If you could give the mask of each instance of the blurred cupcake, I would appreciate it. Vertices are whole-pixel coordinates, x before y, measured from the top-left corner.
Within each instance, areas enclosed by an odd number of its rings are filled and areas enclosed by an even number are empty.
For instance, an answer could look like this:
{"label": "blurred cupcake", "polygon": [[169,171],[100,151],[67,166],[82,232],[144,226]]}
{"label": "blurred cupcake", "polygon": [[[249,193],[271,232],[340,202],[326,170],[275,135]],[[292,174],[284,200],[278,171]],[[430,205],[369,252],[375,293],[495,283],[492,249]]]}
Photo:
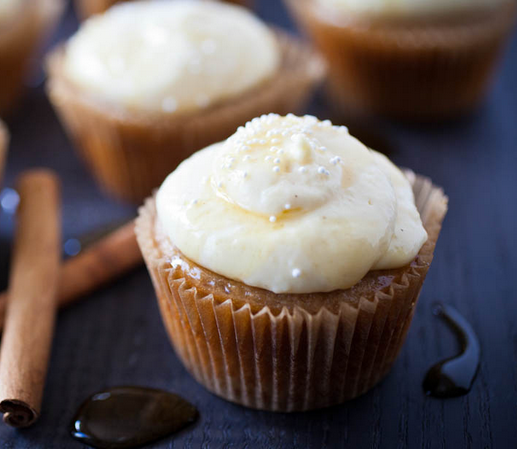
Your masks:
{"label": "blurred cupcake", "polygon": [[331,76],[330,86],[333,98],[346,110],[355,114],[378,114],[415,119],[442,119],[470,111],[483,100],[505,43],[515,21],[516,0],[287,0],[288,4],[303,27],[329,61]]}
{"label": "blurred cupcake", "polygon": [[3,173],[6,159],[9,140],[9,135],[7,129],[2,121],[0,119],[0,183],[3,178]]}
{"label": "blurred cupcake", "polygon": [[11,108],[22,92],[25,78],[30,67],[31,58],[41,45],[44,37],[60,15],[63,5],[61,0],[0,0],[0,75],[1,79],[0,88],[0,116],[4,116]]}
{"label": "blurred cupcake", "polygon": [[53,104],[102,187],[118,197],[140,202],[153,191],[179,162],[200,148],[226,138],[241,124],[257,115],[271,111],[283,113],[301,108],[324,75],[323,62],[312,51],[287,36],[272,31],[244,8],[217,2],[181,1],[167,2],[133,2],[115,6],[103,15],[90,18],[66,45],[56,50],[50,57],[48,91]]}
{"label": "blurred cupcake", "polygon": [[[81,18],[85,19],[95,14],[101,13],[105,11],[114,4],[129,0],[75,0],[76,9],[79,14]],[[223,0],[236,4],[245,5],[249,4],[252,0]]]}
{"label": "blurred cupcake", "polygon": [[135,231],[155,288],[163,319],[176,352],[192,375],[212,392],[228,400],[254,408],[278,411],[308,410],[337,404],[366,392],[387,374],[403,344],[448,206],[442,191],[428,180],[409,173],[405,175],[384,156],[369,149],[348,134],[347,129],[312,117],[278,116],[273,114],[252,120],[226,141],[210,146],[183,162],[165,181],[154,198],[149,199],[141,209]]}

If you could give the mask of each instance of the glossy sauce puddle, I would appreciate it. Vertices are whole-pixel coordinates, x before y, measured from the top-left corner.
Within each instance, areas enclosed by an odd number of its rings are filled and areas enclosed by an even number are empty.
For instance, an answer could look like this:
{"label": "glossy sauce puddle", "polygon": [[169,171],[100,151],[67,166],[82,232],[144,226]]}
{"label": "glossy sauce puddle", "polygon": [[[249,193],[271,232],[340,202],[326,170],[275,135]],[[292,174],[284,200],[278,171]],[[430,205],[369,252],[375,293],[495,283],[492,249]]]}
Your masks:
{"label": "glossy sauce puddle", "polygon": [[147,388],[126,386],[128,387],[115,387],[93,395],[84,402],[79,409],[71,424],[71,433],[74,438],[93,447],[107,449],[123,449],[139,447],[153,442],[177,432],[196,421],[198,417],[198,411],[194,406],[179,396],[162,390]]}

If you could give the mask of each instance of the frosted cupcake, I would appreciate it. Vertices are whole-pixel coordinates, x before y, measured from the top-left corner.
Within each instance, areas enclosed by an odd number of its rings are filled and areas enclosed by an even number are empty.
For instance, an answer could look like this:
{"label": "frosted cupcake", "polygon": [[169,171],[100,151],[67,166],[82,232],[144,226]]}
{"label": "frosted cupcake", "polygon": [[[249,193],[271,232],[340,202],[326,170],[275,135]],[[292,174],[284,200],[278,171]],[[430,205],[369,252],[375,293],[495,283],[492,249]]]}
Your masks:
{"label": "frosted cupcake", "polygon": [[52,102],[73,139],[101,185],[107,191],[121,198],[139,202],[152,191],[179,162],[200,148],[228,137],[240,123],[266,112],[285,112],[298,109],[307,99],[325,73],[322,61],[306,47],[281,34],[274,32],[244,8],[219,2],[177,0],[169,2],[134,2],[117,5],[101,16],[95,16],[88,20],[68,43],[54,52],[50,58],[48,91]]}
{"label": "frosted cupcake", "polygon": [[[94,14],[102,13],[103,12],[116,3],[120,3],[128,0],[75,0],[77,10],[81,18],[86,18]],[[244,5],[248,4],[249,2],[245,0],[224,0],[232,3]]]}
{"label": "frosted cupcake", "polygon": [[504,46],[515,20],[516,4],[514,0],[286,0],[296,17],[329,62],[330,68],[332,96],[344,109],[355,114],[381,114],[413,119],[438,119],[450,117],[470,111],[483,100]]}
{"label": "frosted cupcake", "polygon": [[46,34],[55,23],[62,10],[62,0],[0,0],[0,72],[1,76],[0,91],[0,116],[7,114],[22,92],[25,78],[30,67],[31,58],[40,46]]}
{"label": "frosted cupcake", "polygon": [[192,375],[212,392],[228,400],[254,408],[278,411],[306,410],[333,405],[358,396],[374,386],[389,371],[404,341],[446,212],[446,197],[429,180],[401,171],[384,156],[367,148],[348,133],[347,129],[312,117],[279,116],[273,114],[252,120],[226,141],[207,147],[182,163],[140,210],[136,228],[138,241],[154,284],[162,316],[176,352]]}

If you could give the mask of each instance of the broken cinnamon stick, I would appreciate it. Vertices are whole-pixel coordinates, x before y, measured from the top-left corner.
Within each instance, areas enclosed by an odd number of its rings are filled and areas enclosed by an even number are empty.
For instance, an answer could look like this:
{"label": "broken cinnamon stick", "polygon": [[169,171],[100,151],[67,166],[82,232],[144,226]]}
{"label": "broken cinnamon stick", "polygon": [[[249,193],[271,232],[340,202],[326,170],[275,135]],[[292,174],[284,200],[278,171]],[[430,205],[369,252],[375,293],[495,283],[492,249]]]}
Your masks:
{"label": "broken cinnamon stick", "polygon": [[[142,256],[138,246],[134,232],[134,222],[131,221],[90,246],[73,257],[64,262],[62,267],[58,297],[58,306],[63,307],[96,290],[102,286],[119,277],[143,263]],[[0,296],[0,332],[4,324],[5,308],[7,300],[7,294],[3,292]]]}
{"label": "broken cinnamon stick", "polygon": [[4,413],[4,423],[14,427],[27,427],[34,423],[39,417],[54,328],[60,264],[60,218],[59,183],[56,175],[49,170],[29,170],[21,175],[17,185],[20,201],[17,212],[17,221],[9,284],[5,326],[0,352],[0,411]]}

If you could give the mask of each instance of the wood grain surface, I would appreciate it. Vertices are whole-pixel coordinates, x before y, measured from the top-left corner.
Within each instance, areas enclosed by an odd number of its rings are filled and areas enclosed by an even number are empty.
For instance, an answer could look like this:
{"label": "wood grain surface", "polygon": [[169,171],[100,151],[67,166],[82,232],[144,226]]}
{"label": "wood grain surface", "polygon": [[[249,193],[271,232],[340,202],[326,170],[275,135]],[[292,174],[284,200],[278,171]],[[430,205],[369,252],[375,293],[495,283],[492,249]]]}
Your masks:
{"label": "wood grain surface", "polygon": [[[351,132],[373,147],[386,152],[395,162],[432,178],[450,196],[450,209],[407,341],[390,375],[376,389],[343,406],[301,414],[274,414],[249,410],[226,402],[208,393],[189,376],[172,351],[163,328],[148,275],[143,268],[59,314],[41,419],[33,428],[20,432],[0,425],[0,448],[79,448],[83,446],[69,438],[68,425],[77,407],[87,396],[106,387],[131,384],[167,389],[185,396],[200,409],[201,417],[196,425],[151,447],[163,448],[513,448],[517,446],[517,146],[517,37],[513,37],[491,94],[479,111],[461,120],[439,125],[411,125],[380,121],[351,125]],[[32,88],[19,110],[7,121],[12,137],[4,185],[11,188],[15,178],[25,167],[49,166],[62,176],[65,238],[75,237],[132,216],[136,209],[104,197],[73,152],[46,99],[41,85]],[[431,314],[435,300],[456,306],[469,320],[480,337],[483,353],[481,369],[470,395],[445,401],[426,397],[420,388],[425,372],[436,361],[457,352],[457,343],[444,324]],[[0,212],[0,290],[6,287],[13,218],[7,211]],[[285,27],[292,27],[279,0],[259,0],[257,7],[262,18]],[[340,123],[344,119],[331,113],[322,94],[308,111]],[[53,41],[70,35],[77,25],[71,8]]]}

